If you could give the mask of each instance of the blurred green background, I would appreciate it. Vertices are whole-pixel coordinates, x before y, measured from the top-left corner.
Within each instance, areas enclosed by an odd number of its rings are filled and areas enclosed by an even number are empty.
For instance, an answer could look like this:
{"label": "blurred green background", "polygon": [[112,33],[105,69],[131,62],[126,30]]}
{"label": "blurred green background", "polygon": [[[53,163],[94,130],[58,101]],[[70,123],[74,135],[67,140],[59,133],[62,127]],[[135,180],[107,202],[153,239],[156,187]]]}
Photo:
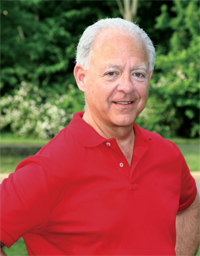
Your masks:
{"label": "blurred green background", "polygon": [[[134,20],[148,33],[156,48],[157,56],[155,70],[150,85],[150,94],[147,107],[136,122],[144,128],[157,132],[164,136],[171,137],[177,136],[191,138],[199,136],[199,109],[200,105],[199,98],[199,59],[200,55],[199,46],[200,41],[199,30],[199,0],[184,1],[179,0],[167,1],[151,1],[139,0],[134,15],[127,15],[128,9],[121,10],[125,1],[86,1],[82,0],[64,1],[53,1],[31,0],[28,1],[1,1],[1,81],[0,85],[2,96],[0,104],[1,112],[1,117],[0,121],[2,134],[11,133],[18,136],[38,138],[51,138],[57,134],[59,130],[66,126],[71,119],[74,112],[84,109],[84,96],[77,88],[73,75],[75,52],[78,41],[84,29],[100,18],[124,16]],[[130,5],[137,0],[129,0]]]}

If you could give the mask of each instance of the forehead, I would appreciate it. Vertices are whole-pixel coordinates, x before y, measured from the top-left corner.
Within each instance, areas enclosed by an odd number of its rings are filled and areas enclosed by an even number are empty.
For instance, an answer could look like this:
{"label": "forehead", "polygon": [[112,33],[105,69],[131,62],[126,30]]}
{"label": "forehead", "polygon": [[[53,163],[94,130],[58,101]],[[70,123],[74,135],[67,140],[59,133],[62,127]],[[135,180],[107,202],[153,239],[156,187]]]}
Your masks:
{"label": "forehead", "polygon": [[106,28],[99,32],[94,42],[92,52],[92,57],[93,61],[97,61],[108,60],[113,58],[117,59],[117,58],[121,59],[134,58],[140,59],[142,61],[148,61],[148,55],[145,44],[139,35],[134,38],[130,36],[127,32],[114,29],[110,28]]}
{"label": "forehead", "polygon": [[101,50],[102,52],[106,52],[114,50],[117,50],[122,52],[129,51],[139,51],[147,53],[146,52],[146,47],[144,42],[140,35],[133,37],[128,34],[127,32],[114,29],[110,28],[106,28],[99,32],[99,33],[95,39],[93,45],[93,51],[96,51]]}

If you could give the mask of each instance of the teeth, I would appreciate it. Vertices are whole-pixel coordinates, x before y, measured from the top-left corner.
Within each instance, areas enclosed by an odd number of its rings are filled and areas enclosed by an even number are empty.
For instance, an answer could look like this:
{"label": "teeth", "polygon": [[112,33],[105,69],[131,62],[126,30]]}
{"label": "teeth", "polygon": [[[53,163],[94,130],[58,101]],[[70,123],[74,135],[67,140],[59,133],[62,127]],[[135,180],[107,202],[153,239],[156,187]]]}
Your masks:
{"label": "teeth", "polygon": [[133,102],[129,101],[131,102],[115,102],[122,105],[132,104],[131,103]]}

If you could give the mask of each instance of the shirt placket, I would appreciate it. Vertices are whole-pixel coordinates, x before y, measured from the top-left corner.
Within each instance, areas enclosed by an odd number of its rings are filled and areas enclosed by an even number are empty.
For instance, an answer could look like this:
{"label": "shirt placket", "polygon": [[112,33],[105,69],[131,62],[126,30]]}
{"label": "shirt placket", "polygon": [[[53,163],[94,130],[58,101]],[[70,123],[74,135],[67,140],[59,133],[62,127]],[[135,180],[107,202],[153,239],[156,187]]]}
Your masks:
{"label": "shirt placket", "polygon": [[128,162],[125,157],[118,145],[115,139],[111,139],[105,143],[107,147],[108,147],[113,150],[116,155],[115,159],[116,159],[117,168],[118,168],[120,174],[124,176],[128,181],[130,178],[131,168],[128,163]]}
{"label": "shirt placket", "polygon": [[[137,168],[137,165],[142,161],[144,161],[143,157],[149,148],[152,142],[151,138],[147,138],[139,137],[135,143],[131,168],[130,179],[130,188],[131,190],[135,190],[139,189],[139,180],[142,175],[143,169],[141,168]],[[148,162],[146,162],[145,165],[148,165]]]}

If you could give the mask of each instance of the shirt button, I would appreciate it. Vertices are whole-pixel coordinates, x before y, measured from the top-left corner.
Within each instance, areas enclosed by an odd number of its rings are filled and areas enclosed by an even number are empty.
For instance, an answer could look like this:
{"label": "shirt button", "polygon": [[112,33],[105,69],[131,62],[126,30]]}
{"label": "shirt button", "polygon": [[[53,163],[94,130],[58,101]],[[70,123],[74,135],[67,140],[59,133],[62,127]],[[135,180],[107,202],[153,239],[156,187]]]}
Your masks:
{"label": "shirt button", "polygon": [[118,165],[121,167],[125,166],[124,165],[122,162]]}
{"label": "shirt button", "polygon": [[111,146],[111,143],[109,142],[106,143],[107,146]]}

